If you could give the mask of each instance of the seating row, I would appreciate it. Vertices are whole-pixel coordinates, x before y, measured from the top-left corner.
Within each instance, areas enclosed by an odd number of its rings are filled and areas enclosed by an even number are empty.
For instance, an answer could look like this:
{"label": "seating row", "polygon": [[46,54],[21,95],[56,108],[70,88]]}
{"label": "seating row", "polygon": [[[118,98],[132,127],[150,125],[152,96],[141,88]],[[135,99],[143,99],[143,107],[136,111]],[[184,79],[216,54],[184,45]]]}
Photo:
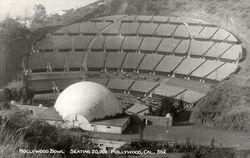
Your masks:
{"label": "seating row", "polygon": [[181,56],[176,56],[157,54],[135,53],[124,53],[108,52],[110,53],[102,52],[80,53],[36,53],[29,56],[28,61],[28,69],[34,72],[45,71],[55,71],[76,70],[78,71],[86,67],[90,71],[96,70],[98,71],[106,69],[109,70],[118,70],[131,71],[154,72],[170,74],[179,74],[197,77],[202,78],[208,78],[214,80],[221,80],[231,73],[233,73],[237,68],[238,63],[226,63],[221,61],[213,60],[208,60],[201,58],[191,58],[189,57],[185,58]]}
{"label": "seating row", "polygon": [[36,49],[43,51],[51,51],[55,50],[61,52],[67,51],[68,52],[73,50],[77,52],[80,51],[88,51],[89,48],[93,51],[123,51],[127,52],[134,51],[132,52],[139,51],[149,53],[155,53],[157,52],[163,54],[174,54],[183,56],[190,55],[196,57],[219,58],[231,60],[237,60],[241,57],[242,51],[242,47],[239,45],[224,43],[220,43],[208,41],[185,40],[166,38],[151,37],[123,36],[96,36],[98,37],[90,36],[73,36],[72,38],[69,36],[60,36],[63,38],[59,38],[59,36],[51,36],[41,41]]}

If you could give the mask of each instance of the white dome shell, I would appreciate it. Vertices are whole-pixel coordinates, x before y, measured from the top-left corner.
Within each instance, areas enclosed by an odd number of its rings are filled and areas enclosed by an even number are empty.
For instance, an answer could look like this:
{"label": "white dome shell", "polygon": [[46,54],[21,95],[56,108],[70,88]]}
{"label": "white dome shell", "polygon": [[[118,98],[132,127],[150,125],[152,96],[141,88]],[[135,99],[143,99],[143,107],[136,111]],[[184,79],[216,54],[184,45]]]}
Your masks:
{"label": "white dome shell", "polygon": [[112,116],[122,112],[121,108],[112,92],[105,87],[99,84],[91,82],[85,81],[84,82],[80,82],[73,84],[65,89],[59,96],[56,101],[55,106],[55,108],[63,118],[67,118],[66,117],[74,114],[78,114],[83,116],[89,121],[91,121],[96,118],[103,118],[106,116]]}

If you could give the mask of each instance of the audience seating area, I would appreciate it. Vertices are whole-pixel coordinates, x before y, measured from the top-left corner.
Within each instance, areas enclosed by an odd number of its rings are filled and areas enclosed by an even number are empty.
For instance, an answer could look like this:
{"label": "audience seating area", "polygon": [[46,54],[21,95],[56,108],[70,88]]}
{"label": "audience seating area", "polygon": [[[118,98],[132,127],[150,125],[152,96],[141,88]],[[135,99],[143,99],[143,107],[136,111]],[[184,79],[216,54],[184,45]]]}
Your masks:
{"label": "audience seating area", "polygon": [[[149,73],[153,72],[164,76],[175,75],[180,75],[188,77],[195,77],[201,79],[207,79],[220,81],[232,73],[237,69],[238,65],[237,63],[233,63],[222,60],[211,60],[203,58],[195,58],[188,56],[180,56],[170,55],[141,53],[123,52],[61,52],[59,53],[48,52],[44,53],[37,53],[31,54],[28,58],[28,62],[27,69],[35,73],[36,72],[55,72],[76,71],[80,71],[86,68],[89,71],[98,71],[104,70],[113,71],[118,71],[140,72]],[[222,73],[215,76],[214,75],[216,72],[220,72]]]}
{"label": "audience seating area", "polygon": [[[106,86],[116,93],[144,96],[166,96],[181,99],[190,104],[196,102],[205,95],[209,88],[209,83],[214,83],[223,80],[238,69],[238,63],[242,57],[242,46],[236,37],[229,32],[216,26],[197,19],[173,17],[155,16],[136,16],[116,15],[111,16],[96,18],[89,21],[75,23],[61,28],[58,30],[49,34],[37,43],[32,52],[26,58],[25,73],[28,77],[28,88],[33,90],[37,93],[48,93],[61,91],[71,84],[83,80],[96,82]],[[113,76],[108,73],[122,73],[144,74],[154,76],[159,76],[160,80],[148,80],[142,77],[134,78]],[[85,76],[85,72],[100,72],[107,75],[90,77]],[[121,100],[121,104],[126,108],[133,104]],[[152,99],[155,104],[157,104],[156,100]]]}

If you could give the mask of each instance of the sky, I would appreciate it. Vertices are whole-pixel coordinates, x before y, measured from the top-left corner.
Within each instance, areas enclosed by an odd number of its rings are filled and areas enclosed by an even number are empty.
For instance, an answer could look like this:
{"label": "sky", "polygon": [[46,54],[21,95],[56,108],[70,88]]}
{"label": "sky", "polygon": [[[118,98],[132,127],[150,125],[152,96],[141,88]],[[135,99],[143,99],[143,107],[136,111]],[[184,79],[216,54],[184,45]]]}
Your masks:
{"label": "sky", "polygon": [[2,20],[7,16],[14,18],[18,16],[24,17],[27,16],[32,16],[34,12],[33,7],[34,9],[34,5],[39,4],[41,4],[46,7],[47,12],[48,14],[55,13],[59,13],[63,10],[82,7],[89,4],[94,2],[98,0],[0,0],[0,20]]}

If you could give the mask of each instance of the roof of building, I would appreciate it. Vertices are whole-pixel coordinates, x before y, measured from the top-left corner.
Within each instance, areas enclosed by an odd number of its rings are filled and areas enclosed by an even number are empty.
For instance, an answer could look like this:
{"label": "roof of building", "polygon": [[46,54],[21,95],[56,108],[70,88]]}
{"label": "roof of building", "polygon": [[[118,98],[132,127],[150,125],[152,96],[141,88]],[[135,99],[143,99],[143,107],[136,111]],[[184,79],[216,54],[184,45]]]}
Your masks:
{"label": "roof of building", "polygon": [[124,118],[119,118],[104,120],[91,122],[91,124],[98,125],[102,125],[113,126],[117,126],[121,127],[126,123],[127,123],[128,120],[129,122],[129,117],[122,117]]}
{"label": "roof of building", "polygon": [[126,111],[127,114],[133,114],[131,115],[135,114],[138,114],[144,111],[148,110],[149,107],[145,105],[138,103],[135,104],[135,105],[131,107],[127,110]]}
{"label": "roof of building", "polygon": [[117,100],[111,91],[105,87],[99,84],[93,82],[85,81],[83,82],[79,82],[71,85],[62,92],[57,99],[54,107],[59,113],[63,118],[67,117],[74,114],[78,114],[84,116],[89,122],[94,120],[95,119],[102,119],[107,116],[113,116],[117,114],[122,113],[122,110]]}

